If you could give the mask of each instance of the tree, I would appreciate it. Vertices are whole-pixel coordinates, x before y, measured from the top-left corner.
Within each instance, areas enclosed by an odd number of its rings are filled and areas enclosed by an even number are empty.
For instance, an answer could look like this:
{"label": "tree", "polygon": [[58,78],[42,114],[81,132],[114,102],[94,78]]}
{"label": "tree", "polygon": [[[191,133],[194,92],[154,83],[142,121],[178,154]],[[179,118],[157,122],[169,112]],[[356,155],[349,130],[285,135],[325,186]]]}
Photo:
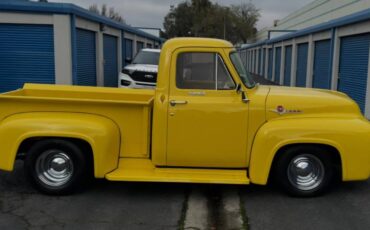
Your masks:
{"label": "tree", "polygon": [[125,21],[123,17],[117,12],[115,11],[114,7],[110,7],[109,10],[106,4],[103,4],[100,10],[97,4],[94,4],[89,7],[89,11],[96,13],[109,18],[116,21],[121,23],[125,23]]}
{"label": "tree", "polygon": [[187,0],[177,5],[177,7],[171,6],[169,13],[165,16],[164,20],[165,38],[190,36],[191,37],[205,37],[222,38],[230,41],[234,43],[245,43],[254,36],[257,30],[256,30],[255,26],[259,18],[259,10],[251,3],[237,5],[233,5],[230,7],[226,7],[214,4],[209,0]]}
{"label": "tree", "polygon": [[239,5],[235,5],[231,6],[231,10],[235,17],[234,21],[235,20],[237,31],[235,31],[239,36],[243,43],[246,43],[248,39],[256,35],[257,30],[256,28],[256,24],[260,16],[259,10],[251,3],[243,3]]}

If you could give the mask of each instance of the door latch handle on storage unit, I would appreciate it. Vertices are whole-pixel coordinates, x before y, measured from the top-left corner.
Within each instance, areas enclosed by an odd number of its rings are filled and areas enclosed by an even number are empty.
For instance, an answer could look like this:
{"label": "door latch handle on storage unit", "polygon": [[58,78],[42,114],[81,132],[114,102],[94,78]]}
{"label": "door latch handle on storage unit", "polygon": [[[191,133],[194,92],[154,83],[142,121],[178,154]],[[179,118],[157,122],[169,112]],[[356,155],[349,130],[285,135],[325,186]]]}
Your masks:
{"label": "door latch handle on storage unit", "polygon": [[187,101],[173,100],[171,100],[170,103],[171,106],[177,106],[175,105],[180,104],[184,105],[188,103]]}

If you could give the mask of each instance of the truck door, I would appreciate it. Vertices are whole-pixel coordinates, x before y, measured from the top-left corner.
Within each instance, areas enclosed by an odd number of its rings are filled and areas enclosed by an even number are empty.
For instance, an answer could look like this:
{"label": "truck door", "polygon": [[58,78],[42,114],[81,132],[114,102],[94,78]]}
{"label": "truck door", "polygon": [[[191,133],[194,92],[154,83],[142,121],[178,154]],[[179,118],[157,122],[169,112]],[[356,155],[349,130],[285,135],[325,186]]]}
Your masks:
{"label": "truck door", "polygon": [[242,102],[241,97],[236,91],[236,81],[230,73],[230,67],[227,63],[228,58],[222,49],[203,50],[199,49],[180,49],[175,52],[171,67],[171,73],[169,99],[167,143],[167,166],[192,167],[219,168],[246,168],[248,104]]}

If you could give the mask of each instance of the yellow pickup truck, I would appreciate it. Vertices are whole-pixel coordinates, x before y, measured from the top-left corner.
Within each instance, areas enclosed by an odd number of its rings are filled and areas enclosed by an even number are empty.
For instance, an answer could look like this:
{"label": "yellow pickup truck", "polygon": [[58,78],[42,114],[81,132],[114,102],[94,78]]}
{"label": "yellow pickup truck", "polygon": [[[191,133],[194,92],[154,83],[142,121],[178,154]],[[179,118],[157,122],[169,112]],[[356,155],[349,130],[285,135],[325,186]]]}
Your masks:
{"label": "yellow pickup truck", "polygon": [[289,193],[296,196],[314,196],[322,193],[336,177],[344,181],[365,180],[370,176],[370,124],[362,115],[356,103],[344,94],[325,90],[271,86],[262,86],[254,83],[245,69],[238,54],[231,44],[221,40],[196,38],[179,38],[166,41],[161,53],[156,90],[107,88],[28,84],[22,89],[0,95],[0,170],[13,171],[15,159],[24,159],[25,172],[37,189],[47,194],[67,194],[81,186],[88,176],[115,181],[202,183],[237,184],[266,184],[273,179]]}

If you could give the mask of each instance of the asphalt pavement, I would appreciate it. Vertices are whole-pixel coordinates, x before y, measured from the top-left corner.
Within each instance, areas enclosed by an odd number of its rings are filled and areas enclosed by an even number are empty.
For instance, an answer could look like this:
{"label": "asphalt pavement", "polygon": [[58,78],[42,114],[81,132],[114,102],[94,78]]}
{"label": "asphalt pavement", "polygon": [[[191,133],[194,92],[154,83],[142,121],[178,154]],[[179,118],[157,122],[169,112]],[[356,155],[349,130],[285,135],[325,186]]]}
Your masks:
{"label": "asphalt pavement", "polygon": [[337,184],[327,193],[321,197],[311,198],[295,198],[289,197],[269,185],[268,187],[251,186],[241,193],[241,199],[247,212],[248,220],[248,225],[250,230],[272,230],[281,229],[288,230],[292,229],[307,230],[343,230],[362,230],[370,228],[370,180],[363,182],[350,182]]}
{"label": "asphalt pavement", "polygon": [[177,229],[178,222],[181,218],[181,212],[186,192],[187,186],[182,184],[125,183],[110,182],[103,180],[98,180],[84,191],[70,196],[49,196],[43,195],[34,190],[25,180],[22,163],[18,162],[15,171],[12,173],[0,172],[0,229],[5,230],[42,229],[55,230],[59,229],[78,230],[87,229],[91,230],[96,229],[126,229],[130,230],[153,229]]}
{"label": "asphalt pavement", "polygon": [[259,186],[207,185],[184,184],[144,183],[111,182],[103,180],[97,180],[84,191],[68,196],[48,196],[40,194],[31,187],[25,179],[22,162],[17,162],[14,173],[0,172],[0,230],[77,229],[122,229],[127,230],[158,229],[248,229],[255,230],[298,229],[302,230],[309,229],[323,230],[334,229],[368,229],[370,225],[370,180],[363,182],[340,183],[334,187],[324,196],[306,199],[289,197],[272,186],[263,187]]}

